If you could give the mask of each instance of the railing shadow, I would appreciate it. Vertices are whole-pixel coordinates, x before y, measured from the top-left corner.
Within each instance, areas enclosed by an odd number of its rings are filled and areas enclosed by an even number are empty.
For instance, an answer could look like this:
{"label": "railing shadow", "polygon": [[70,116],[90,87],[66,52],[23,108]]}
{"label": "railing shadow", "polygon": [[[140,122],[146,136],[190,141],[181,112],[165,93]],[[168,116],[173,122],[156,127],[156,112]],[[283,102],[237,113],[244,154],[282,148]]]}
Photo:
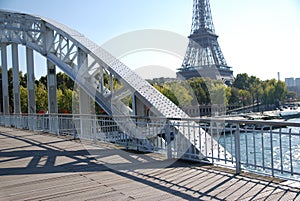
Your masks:
{"label": "railing shadow", "polygon": [[[230,173],[222,172],[215,169],[210,165],[199,163],[190,163],[179,160],[165,160],[161,158],[156,158],[148,154],[144,154],[133,151],[129,151],[108,147],[107,148],[91,146],[72,142],[68,139],[50,137],[45,143],[35,140],[35,134],[28,134],[17,136],[10,132],[0,133],[0,138],[7,141],[10,140],[14,141],[10,148],[6,148],[0,149],[0,176],[11,175],[50,174],[55,173],[79,173],[94,174],[103,171],[108,171],[129,179],[169,193],[188,200],[209,198],[217,200],[223,200],[235,198],[242,199],[246,199],[251,195],[259,199],[263,191],[265,197],[272,196],[278,189],[283,192],[283,195],[290,193],[291,190],[280,187],[271,182],[262,182],[259,180],[254,180]],[[19,167],[13,166],[9,167],[9,164],[18,163],[23,160],[28,162],[26,166],[19,165]],[[69,148],[63,148],[67,143],[73,143]],[[299,192],[294,192],[295,198],[299,196]],[[254,194],[252,188],[256,189]],[[4,168],[1,164],[5,164]]]}

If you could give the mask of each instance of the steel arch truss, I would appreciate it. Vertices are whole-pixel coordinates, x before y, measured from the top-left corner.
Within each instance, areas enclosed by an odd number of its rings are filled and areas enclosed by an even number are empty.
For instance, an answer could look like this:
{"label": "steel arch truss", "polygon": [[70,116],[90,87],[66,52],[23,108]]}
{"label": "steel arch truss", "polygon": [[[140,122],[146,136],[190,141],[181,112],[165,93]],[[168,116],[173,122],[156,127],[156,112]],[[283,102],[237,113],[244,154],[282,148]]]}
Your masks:
{"label": "steel arch truss", "polygon": [[[184,118],[188,117],[185,113],[155,89],[147,82],[122,63],[96,44],[88,39],[78,32],[52,20],[41,17],[25,14],[0,10],[0,43],[15,43],[24,45],[33,49],[41,54],[56,65],[78,84],[81,87],[110,115],[115,114],[120,115],[124,114],[129,115],[132,111],[123,104],[119,99],[128,94],[135,94],[147,107],[151,108],[153,113],[157,116],[174,117]],[[113,90],[113,80],[118,80],[123,87],[119,90]],[[105,76],[109,78],[107,82]]]}
{"label": "steel arch truss", "polygon": [[[110,115],[132,115],[136,116],[144,114],[137,112],[138,108],[150,108],[152,116],[158,116],[168,118],[178,118],[178,122],[185,122],[180,118],[189,118],[189,116],[158,91],[129,68],[96,44],[88,39],[78,32],[52,20],[42,17],[20,13],[5,11],[0,9],[0,43],[12,44],[10,43],[21,44],[40,53],[64,72],[72,79]],[[193,128],[189,129],[177,126],[176,121],[172,121],[173,128],[177,130],[179,136],[183,136],[182,145],[186,143],[185,152],[191,144],[196,148],[200,158],[204,158],[201,152],[200,144],[201,140],[204,136],[214,142],[214,144],[219,144],[215,140],[208,135],[193,121]],[[137,128],[135,121],[130,122],[116,122],[126,130],[130,136],[145,139],[142,128]],[[121,100],[131,95],[136,105],[131,108]],[[118,81],[122,87],[114,88],[113,82]],[[207,144],[208,150],[214,149],[214,146]],[[190,133],[197,133],[201,135],[196,138]],[[148,144],[147,139],[143,144]]]}

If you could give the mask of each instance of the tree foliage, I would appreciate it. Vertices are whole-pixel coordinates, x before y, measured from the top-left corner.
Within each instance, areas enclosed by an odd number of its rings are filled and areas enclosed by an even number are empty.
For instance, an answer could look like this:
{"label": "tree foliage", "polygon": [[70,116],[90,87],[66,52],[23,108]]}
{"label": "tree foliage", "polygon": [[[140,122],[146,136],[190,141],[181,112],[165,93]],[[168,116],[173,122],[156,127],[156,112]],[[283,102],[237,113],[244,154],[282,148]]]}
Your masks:
{"label": "tree foliage", "polygon": [[[263,81],[262,81],[258,78],[254,76],[250,76],[250,77],[245,73],[241,74],[238,74],[233,84],[233,86],[232,90],[238,90],[239,92],[239,99],[244,101],[241,102],[245,105],[247,105],[255,103],[255,102],[270,105],[285,101],[287,93],[287,89],[285,83],[279,80],[279,81],[274,79]],[[230,102],[233,103],[236,101],[237,97],[231,97]],[[232,93],[232,95],[236,96],[238,94],[236,93]]]}
{"label": "tree foliage", "polygon": [[35,91],[36,107],[36,111],[39,113],[43,113],[48,111],[48,95],[47,90],[45,85],[40,83],[41,84],[35,84]]}
{"label": "tree foliage", "polygon": [[[274,79],[270,80],[262,81],[258,78],[254,76],[249,76],[245,73],[241,74],[238,74],[232,85],[233,86],[226,86],[223,82],[206,78],[192,78],[187,81],[187,85],[180,81],[167,82],[159,85],[154,84],[155,89],[156,88],[176,104],[180,106],[188,106],[195,105],[195,99],[198,105],[208,104],[227,105],[235,105],[244,106],[257,103],[272,105],[285,101],[287,97],[287,91],[285,83]],[[293,94],[289,94],[289,96],[293,96]]]}
{"label": "tree foliage", "polygon": [[[256,77],[244,73],[237,75],[232,85],[233,86],[226,86],[222,81],[218,81],[207,78],[193,78],[186,81],[180,81],[176,80],[163,83],[152,83],[153,86],[164,95],[170,99],[173,103],[181,107],[196,105],[207,105],[211,104],[224,105],[237,105],[244,106],[256,103],[261,103],[269,105],[278,104],[288,99],[293,99],[296,95],[293,93],[288,93],[285,83],[274,79],[263,81]],[[74,88],[74,81],[65,74],[60,72],[57,75],[57,88],[58,110],[59,113],[72,113],[73,108],[72,104],[78,105],[78,94]],[[35,81],[36,105],[37,112],[44,111],[44,112],[48,111],[47,76],[42,76],[40,79]],[[20,70],[19,76],[20,80],[20,93],[21,109],[22,113],[27,113],[28,107],[27,74],[23,74]],[[13,97],[14,95],[13,88],[12,69],[9,69],[8,72],[10,112],[13,112]],[[113,78],[113,85],[115,91],[123,87],[121,83],[117,79]],[[104,84],[110,90],[109,75],[104,74]],[[97,112],[102,111],[101,108],[97,107]],[[131,102],[131,95],[127,102]],[[2,98],[2,88],[0,91]],[[1,67],[0,69],[0,77],[1,75]]]}

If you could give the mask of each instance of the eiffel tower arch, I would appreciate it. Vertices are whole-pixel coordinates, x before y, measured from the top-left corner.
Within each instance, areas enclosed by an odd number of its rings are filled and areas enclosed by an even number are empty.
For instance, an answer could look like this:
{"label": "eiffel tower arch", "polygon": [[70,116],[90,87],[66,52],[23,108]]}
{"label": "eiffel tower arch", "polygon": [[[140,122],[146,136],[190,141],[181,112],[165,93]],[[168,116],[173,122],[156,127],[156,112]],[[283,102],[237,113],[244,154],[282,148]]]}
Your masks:
{"label": "eiffel tower arch", "polygon": [[223,80],[226,84],[230,84],[233,79],[233,72],[230,66],[228,66],[220,47],[217,40],[219,35],[216,35],[215,30],[213,23],[210,6],[209,0],[194,0],[193,5],[193,16],[190,36],[189,37],[190,41],[186,51],[185,57],[183,61],[182,66],[177,73],[177,77],[187,79],[194,77],[208,77],[214,79],[218,79]]}

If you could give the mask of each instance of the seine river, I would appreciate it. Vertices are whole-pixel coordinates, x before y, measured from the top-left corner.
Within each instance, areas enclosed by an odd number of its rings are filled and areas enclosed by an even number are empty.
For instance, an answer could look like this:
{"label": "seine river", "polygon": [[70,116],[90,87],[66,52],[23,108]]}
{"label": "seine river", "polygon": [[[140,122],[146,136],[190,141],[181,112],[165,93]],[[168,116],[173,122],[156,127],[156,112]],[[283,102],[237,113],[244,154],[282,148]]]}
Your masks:
{"label": "seine river", "polygon": [[[290,127],[286,128],[282,128],[280,133],[278,129],[270,131],[256,132],[257,133],[249,132],[240,134],[241,154],[242,168],[245,169],[262,172],[270,174],[272,172],[268,168],[273,168],[278,170],[274,172],[275,175],[287,177],[295,179],[299,179],[300,177],[299,175],[291,175],[290,172],[292,172],[300,174],[300,127]],[[223,136],[218,140],[222,145],[226,144],[226,148],[229,152],[229,150],[233,150],[232,156],[234,153],[234,146],[231,142],[233,138],[229,135],[226,135],[225,140]],[[300,123],[300,118],[287,120],[290,122],[295,122]],[[259,166],[263,166],[267,168],[256,167],[252,165]],[[290,131],[292,135],[289,134]]]}

